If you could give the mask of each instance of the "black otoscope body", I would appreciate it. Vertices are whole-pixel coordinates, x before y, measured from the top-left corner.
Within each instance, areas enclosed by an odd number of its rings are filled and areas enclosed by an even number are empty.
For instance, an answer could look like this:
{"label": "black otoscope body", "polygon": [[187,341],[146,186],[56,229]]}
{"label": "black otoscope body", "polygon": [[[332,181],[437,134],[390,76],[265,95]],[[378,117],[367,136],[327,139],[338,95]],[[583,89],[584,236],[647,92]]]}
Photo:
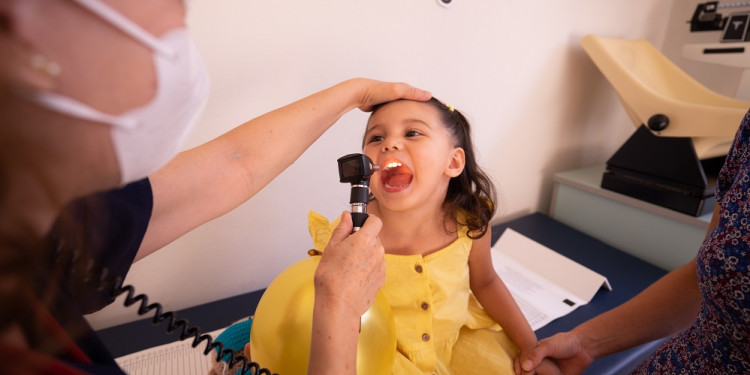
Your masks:
{"label": "black otoscope body", "polygon": [[364,223],[367,217],[366,209],[369,199],[369,182],[370,176],[379,168],[374,165],[372,160],[364,154],[355,153],[346,155],[338,159],[338,165],[340,180],[341,183],[351,183],[351,189],[350,200],[353,225],[353,232],[358,231]]}

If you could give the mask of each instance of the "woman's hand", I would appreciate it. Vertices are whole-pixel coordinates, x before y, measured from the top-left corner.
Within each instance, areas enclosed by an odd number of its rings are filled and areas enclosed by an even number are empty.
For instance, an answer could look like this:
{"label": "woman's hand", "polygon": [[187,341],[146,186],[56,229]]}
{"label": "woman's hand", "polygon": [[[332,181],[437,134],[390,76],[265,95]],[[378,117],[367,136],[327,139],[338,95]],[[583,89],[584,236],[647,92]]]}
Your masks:
{"label": "woman's hand", "polygon": [[331,302],[340,303],[349,308],[354,316],[358,317],[365,313],[372,303],[376,294],[382,286],[385,280],[385,267],[384,250],[378,236],[382,223],[378,217],[370,215],[360,230],[351,235],[352,223],[351,214],[345,211],[342,215],[340,223],[334,230],[317,268],[315,276],[315,284],[316,298],[323,298]]}
{"label": "woman's hand", "polygon": [[376,216],[370,215],[360,230],[352,234],[352,220],[349,212],[343,212],[340,224],[336,227],[316,269],[315,278],[315,304],[313,318],[312,344],[308,371],[308,375],[354,375],[356,371],[357,344],[360,328],[360,318],[372,304],[376,294],[385,281],[385,267],[384,250],[378,236],[382,223]]}
{"label": "woman's hand", "polygon": [[419,89],[405,83],[384,82],[380,81],[362,78],[359,78],[348,81],[359,86],[359,100],[357,107],[364,111],[371,111],[373,106],[382,103],[400,99],[423,101],[429,100],[432,96],[430,92]]}
{"label": "woman's hand", "polygon": [[[571,375],[581,374],[593,361],[595,357],[586,351],[585,346],[575,334],[571,332],[563,332],[541,340],[537,346],[531,350],[521,354],[515,361],[516,374],[520,375],[527,374],[555,373],[550,370],[551,365],[556,365],[560,373]],[[553,363],[544,363],[550,361]]]}

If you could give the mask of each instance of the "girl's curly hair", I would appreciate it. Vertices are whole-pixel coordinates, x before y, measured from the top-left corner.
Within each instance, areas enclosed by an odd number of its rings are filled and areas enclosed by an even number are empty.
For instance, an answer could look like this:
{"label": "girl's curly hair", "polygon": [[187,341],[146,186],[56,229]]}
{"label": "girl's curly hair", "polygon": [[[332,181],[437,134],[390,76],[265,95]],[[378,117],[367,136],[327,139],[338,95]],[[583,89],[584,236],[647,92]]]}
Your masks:
{"label": "girl's curly hair", "polygon": [[[490,221],[495,213],[497,196],[496,189],[492,181],[477,163],[471,136],[470,124],[463,114],[433,97],[425,103],[431,105],[439,112],[441,120],[452,136],[456,147],[461,147],[465,154],[465,167],[460,175],[450,180],[443,206],[446,216],[456,224],[468,226],[468,236],[473,239],[480,238],[486,234]],[[465,222],[459,222],[459,214],[462,210],[465,214]],[[380,108],[387,103],[383,103],[373,108],[371,116]]]}

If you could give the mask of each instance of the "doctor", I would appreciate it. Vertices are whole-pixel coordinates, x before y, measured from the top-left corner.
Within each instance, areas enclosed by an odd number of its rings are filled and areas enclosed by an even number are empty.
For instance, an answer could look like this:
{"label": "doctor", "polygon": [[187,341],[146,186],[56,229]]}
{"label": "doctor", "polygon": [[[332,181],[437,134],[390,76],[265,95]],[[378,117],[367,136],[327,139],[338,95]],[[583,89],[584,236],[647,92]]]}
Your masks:
{"label": "doctor", "polygon": [[[295,160],[302,152],[343,114],[355,107],[367,111],[375,104],[400,98],[427,100],[431,94],[405,84],[356,79],[346,81],[240,125],[217,139],[175,156],[180,141],[197,117],[209,90],[206,72],[184,25],[185,4],[180,0],[0,0],[0,189],[0,374],[38,374],[123,373],[82,316],[111,303],[111,287],[122,281],[132,262],[153,252],[201,224],[227,212],[253,196]],[[354,374],[359,316],[367,309],[384,280],[383,249],[377,237],[381,222],[373,216],[358,233],[351,235],[351,216],[345,215],[321,261],[315,279],[314,328],[310,374]]]}

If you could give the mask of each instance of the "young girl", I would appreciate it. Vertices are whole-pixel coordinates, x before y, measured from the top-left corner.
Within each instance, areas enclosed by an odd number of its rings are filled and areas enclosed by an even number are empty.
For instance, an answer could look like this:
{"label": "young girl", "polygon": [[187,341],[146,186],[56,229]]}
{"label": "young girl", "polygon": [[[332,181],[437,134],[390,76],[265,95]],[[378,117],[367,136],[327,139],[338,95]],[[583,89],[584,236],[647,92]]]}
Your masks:
{"label": "young girl", "polygon": [[[491,265],[489,222],[495,211],[495,190],[491,181],[476,163],[468,123],[461,113],[433,98],[427,102],[399,100],[376,107],[368,121],[363,143],[363,152],[381,169],[371,177],[370,188],[374,198],[367,207],[368,213],[381,217],[383,224],[380,237],[386,253],[386,282],[382,289],[391,306],[397,333],[397,353],[393,374],[513,374],[513,358],[520,352],[536,346],[537,339],[508,290]],[[317,250],[323,250],[336,223],[330,224],[323,216],[310,212],[310,230]]]}

